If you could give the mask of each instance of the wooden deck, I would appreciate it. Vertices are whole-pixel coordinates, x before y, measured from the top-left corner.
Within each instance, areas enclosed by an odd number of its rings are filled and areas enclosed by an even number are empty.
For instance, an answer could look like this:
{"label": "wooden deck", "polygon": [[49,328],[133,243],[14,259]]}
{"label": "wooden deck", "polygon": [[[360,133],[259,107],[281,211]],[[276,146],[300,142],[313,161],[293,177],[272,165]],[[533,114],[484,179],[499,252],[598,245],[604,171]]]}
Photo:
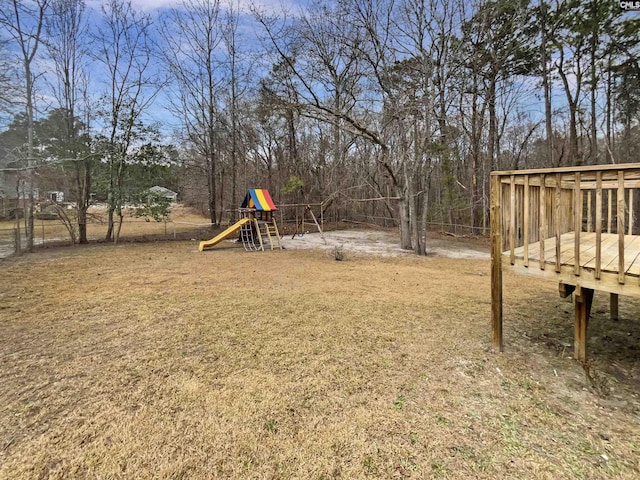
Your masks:
{"label": "wooden deck", "polygon": [[[551,269],[554,273],[560,273],[556,269],[559,265],[564,271],[567,267],[575,272],[576,261],[575,238],[575,232],[561,234],[559,243],[560,261],[557,261],[556,253],[558,249],[556,239],[552,238],[522,246],[514,249],[514,264],[541,270]],[[603,233],[600,240],[601,272],[611,274],[620,277],[619,235]],[[629,277],[636,277],[640,280],[640,235],[624,235],[623,268],[625,282],[630,281]],[[581,232],[577,260],[579,267],[595,273],[597,253],[596,242],[596,233],[589,233]],[[504,268],[509,268],[510,260],[510,250],[502,252]],[[541,256],[541,243],[543,243],[543,255]],[[541,269],[541,258],[545,266]]]}
{"label": "wooden deck", "polygon": [[573,293],[575,304],[575,358],[585,361],[587,328],[594,290],[610,292],[612,318],[617,318],[618,294],[640,297],[640,223],[637,218],[640,210],[640,164],[630,164],[583,166],[530,170],[491,172],[492,320],[493,345],[499,352],[503,349],[502,320],[502,271],[507,270],[519,274],[545,278],[558,282],[560,295],[565,297]]}

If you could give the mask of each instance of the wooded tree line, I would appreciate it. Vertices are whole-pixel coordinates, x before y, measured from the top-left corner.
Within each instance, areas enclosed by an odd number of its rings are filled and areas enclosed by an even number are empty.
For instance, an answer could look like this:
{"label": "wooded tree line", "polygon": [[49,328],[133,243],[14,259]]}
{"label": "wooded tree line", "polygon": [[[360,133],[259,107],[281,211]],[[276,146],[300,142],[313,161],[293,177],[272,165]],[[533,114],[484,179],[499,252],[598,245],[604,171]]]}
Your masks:
{"label": "wooded tree line", "polygon": [[152,12],[138,11],[126,0],[104,0],[98,16],[80,0],[0,0],[3,33],[0,43],[0,85],[2,117],[13,121],[0,136],[0,169],[33,205],[33,187],[57,173],[74,193],[81,242],[87,241],[83,228],[92,193],[100,192],[108,206],[107,238],[117,241],[127,195],[141,183],[135,179],[159,164],[170,171],[182,199],[207,210],[213,225],[219,224],[240,203],[247,187],[269,188],[277,203],[324,202],[324,208],[339,217],[370,222],[392,221],[400,228],[402,247],[425,253],[428,223],[465,224],[478,234],[487,229],[490,170],[638,161],[640,148],[640,14],[623,10],[618,2],[602,0],[453,0],[318,0],[291,12],[266,11],[255,5],[245,12],[234,0],[185,0],[173,9]]}

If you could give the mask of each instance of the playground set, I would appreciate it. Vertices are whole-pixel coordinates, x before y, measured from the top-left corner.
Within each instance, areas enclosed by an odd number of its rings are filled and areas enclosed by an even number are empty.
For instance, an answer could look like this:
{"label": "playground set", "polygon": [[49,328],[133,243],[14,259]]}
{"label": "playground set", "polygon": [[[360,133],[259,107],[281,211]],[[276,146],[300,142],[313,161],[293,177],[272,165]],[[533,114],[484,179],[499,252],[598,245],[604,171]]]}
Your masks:
{"label": "playground set", "polygon": [[246,251],[264,251],[267,241],[271,250],[282,249],[277,223],[273,215],[277,209],[267,189],[250,189],[243,201],[239,210],[242,218],[215,237],[207,241],[199,242],[199,252],[216,245],[223,240],[235,234],[239,231],[241,240]]}

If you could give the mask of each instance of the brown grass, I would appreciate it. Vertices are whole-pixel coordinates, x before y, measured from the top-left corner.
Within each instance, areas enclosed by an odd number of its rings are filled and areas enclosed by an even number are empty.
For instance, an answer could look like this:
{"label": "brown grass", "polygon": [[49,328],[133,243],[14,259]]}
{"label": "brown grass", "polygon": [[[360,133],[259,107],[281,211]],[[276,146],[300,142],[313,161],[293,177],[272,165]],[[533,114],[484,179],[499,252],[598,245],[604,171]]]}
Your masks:
{"label": "brown grass", "polygon": [[[1,261],[0,311],[0,479],[41,478],[228,478],[232,479],[427,478],[637,478],[640,473],[638,324],[606,321],[604,297],[596,296],[591,349],[595,358],[590,385],[571,353],[571,305],[557,298],[555,284],[505,275],[506,354],[490,353],[488,262],[434,258],[373,258],[348,256],[347,261],[335,262],[327,252],[299,251],[248,253],[232,246],[198,254],[196,242],[65,248]],[[620,303],[623,318],[637,318],[640,303],[625,299]]]}

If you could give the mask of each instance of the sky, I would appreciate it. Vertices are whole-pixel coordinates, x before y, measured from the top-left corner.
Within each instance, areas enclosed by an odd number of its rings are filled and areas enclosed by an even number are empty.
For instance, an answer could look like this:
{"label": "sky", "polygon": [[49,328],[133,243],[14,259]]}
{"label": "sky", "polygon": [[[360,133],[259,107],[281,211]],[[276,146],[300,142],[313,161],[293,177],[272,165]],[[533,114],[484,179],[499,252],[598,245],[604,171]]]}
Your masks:
{"label": "sky", "polygon": [[[295,13],[313,0],[221,0],[222,6],[232,1],[245,14],[240,17],[240,26],[239,30],[243,47],[258,47],[258,40],[256,34],[257,26],[255,21],[248,12],[250,6],[254,5],[271,15],[281,15],[285,11]],[[167,102],[166,91],[159,95],[158,99],[151,108],[146,116],[146,120],[159,121],[164,133],[169,135],[179,123],[178,119],[172,116],[166,108]],[[134,8],[150,14],[153,18],[169,8],[179,8],[185,0],[131,0]],[[525,106],[525,110],[535,118],[539,118],[543,113],[543,105],[541,100],[532,97],[525,100],[530,104]],[[100,73],[98,67],[94,68],[93,76],[95,81],[92,92],[96,99],[104,87],[98,80]],[[109,2],[106,0],[86,0],[87,7],[95,11],[99,11],[101,6]],[[531,81],[526,90],[532,93],[542,94],[536,79]],[[42,98],[47,96],[45,83],[40,77],[39,82],[39,94]],[[51,72],[53,68],[44,61],[40,61],[40,72]],[[560,89],[554,89],[556,104],[564,102]],[[269,68],[268,59],[263,55],[263,69]],[[42,103],[52,105],[55,103],[51,99]],[[89,17],[94,19],[100,17],[89,13]],[[45,115],[45,107],[40,111]],[[203,0],[186,0],[198,2]]]}
{"label": "sky", "polygon": [[[252,4],[265,9],[268,13],[277,13],[281,11],[283,7],[288,10],[294,9],[305,3],[305,0],[231,0],[235,4],[240,6],[244,10],[248,10]],[[149,12],[170,8],[179,8],[184,0],[131,0],[132,5],[137,9]],[[92,8],[99,9],[101,5],[107,3],[107,0],[87,0],[86,5]],[[229,0],[222,0],[221,3],[224,4],[229,2]]]}
{"label": "sky", "polygon": [[[219,0],[222,8],[231,3],[240,10],[239,30],[240,42],[249,45],[256,45],[258,41],[256,31],[257,25],[249,11],[253,5],[269,15],[280,16],[284,12],[295,13],[309,0]],[[156,99],[147,111],[144,117],[146,121],[157,123],[167,142],[182,122],[170,112],[168,97],[169,91],[165,89],[159,93]],[[135,10],[147,13],[153,17],[169,9],[179,9],[186,0],[130,0]],[[87,7],[98,12],[103,5],[109,2],[105,0],[86,0]],[[94,94],[98,94],[100,89],[104,87],[98,79],[94,78]],[[192,0],[196,3],[203,0]],[[94,77],[98,76],[94,71]]]}
{"label": "sky", "polygon": [[[251,46],[255,49],[258,45],[257,24],[253,17],[249,12],[250,6],[255,6],[268,15],[279,16],[286,12],[290,15],[300,11],[298,10],[310,0],[220,0],[221,7],[232,4],[241,12],[238,31],[243,47]],[[46,49],[41,45],[34,67],[37,73],[36,88],[36,94],[38,98],[36,116],[46,115],[47,110],[56,103],[49,89],[47,74],[54,71],[54,65],[46,59]],[[174,8],[179,9],[185,0],[130,0],[135,10],[147,13],[154,19],[164,11]],[[178,119],[172,118],[166,107],[168,101],[162,92],[147,114],[147,121],[160,121],[166,132],[171,131],[179,123]],[[90,92],[95,99],[104,91],[107,76],[100,73],[101,66],[92,63],[91,71],[92,83]],[[95,21],[100,18],[100,10],[103,5],[107,4],[109,0],[85,0],[88,11],[89,23],[96,27]],[[6,126],[12,116],[0,115],[0,128]],[[17,53],[17,46],[12,43],[10,47]],[[20,103],[24,100],[20,96],[16,103]],[[197,3],[204,0],[186,0]]]}

